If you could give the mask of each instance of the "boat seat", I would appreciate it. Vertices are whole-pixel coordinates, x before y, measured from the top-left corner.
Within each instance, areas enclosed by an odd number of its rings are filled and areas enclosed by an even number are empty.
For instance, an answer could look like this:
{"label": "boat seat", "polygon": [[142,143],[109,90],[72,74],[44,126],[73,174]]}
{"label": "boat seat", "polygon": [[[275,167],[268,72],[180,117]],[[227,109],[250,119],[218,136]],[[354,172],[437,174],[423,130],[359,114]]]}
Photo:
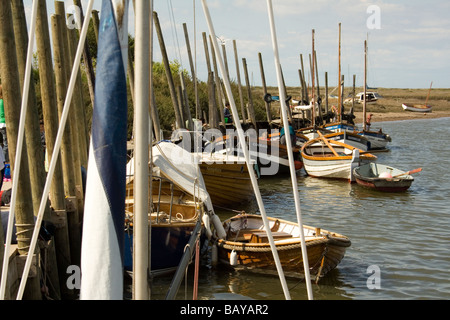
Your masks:
{"label": "boat seat", "polygon": [[[267,243],[268,241],[268,237],[267,233],[265,231],[261,232],[256,232],[252,234],[250,239],[249,240],[250,243]],[[272,232],[272,237],[273,235],[274,240],[278,240],[282,239],[291,238],[292,236],[293,235],[285,232]]]}

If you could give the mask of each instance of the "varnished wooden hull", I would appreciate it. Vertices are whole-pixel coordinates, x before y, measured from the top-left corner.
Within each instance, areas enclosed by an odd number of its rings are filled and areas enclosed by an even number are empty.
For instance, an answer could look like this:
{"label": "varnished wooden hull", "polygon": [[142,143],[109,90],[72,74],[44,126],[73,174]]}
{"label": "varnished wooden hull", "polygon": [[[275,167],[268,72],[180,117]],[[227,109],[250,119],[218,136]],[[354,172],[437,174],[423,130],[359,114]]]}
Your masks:
{"label": "varnished wooden hull", "polygon": [[[344,257],[346,250],[351,244],[350,240],[345,236],[316,228],[304,226],[305,240],[307,250],[308,262],[311,275],[319,277],[324,275],[328,272],[336,267]],[[273,273],[276,268],[269,242],[264,240],[264,234],[262,240],[252,240],[256,234],[260,234],[261,230],[252,230],[253,234],[247,242],[232,239],[237,238],[235,234],[229,232],[226,240],[218,240],[219,256],[220,262],[230,265],[230,256],[233,250],[237,253],[237,264],[235,267],[249,270]],[[298,225],[288,221],[273,218],[269,218],[272,225],[276,225],[277,219],[280,223],[279,230],[273,232],[276,248],[284,271],[287,275],[297,277],[304,277],[304,272],[300,238]],[[257,215],[246,215],[245,218],[238,216],[232,218],[224,222],[225,231],[229,231],[230,221],[238,219],[259,220],[262,225],[261,217]],[[251,230],[247,229],[241,229],[242,233]]]}
{"label": "varnished wooden hull", "polygon": [[201,163],[200,167],[207,190],[214,206],[231,207],[235,207],[245,202],[252,201],[254,198],[254,193],[246,163],[226,163],[222,164],[212,163],[213,164]]}

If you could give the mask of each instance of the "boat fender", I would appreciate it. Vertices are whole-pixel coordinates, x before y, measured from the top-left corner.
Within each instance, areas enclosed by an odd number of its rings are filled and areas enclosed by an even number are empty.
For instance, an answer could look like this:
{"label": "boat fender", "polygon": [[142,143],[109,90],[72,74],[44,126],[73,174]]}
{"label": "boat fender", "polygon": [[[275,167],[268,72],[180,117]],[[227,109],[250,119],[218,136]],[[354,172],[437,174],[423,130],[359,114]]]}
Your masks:
{"label": "boat fender", "polygon": [[355,180],[353,171],[355,170],[353,169],[359,166],[359,159],[360,161],[359,155],[360,157],[359,149],[354,149],[352,153],[352,161],[350,171],[350,182],[354,182]]}
{"label": "boat fender", "polygon": [[225,239],[226,237],[226,233],[221,222],[219,217],[213,213],[212,214],[211,218],[219,239]]}
{"label": "boat fender", "polygon": [[389,179],[387,178],[392,178],[392,176],[389,172],[385,171],[387,172],[384,172],[379,175],[379,178],[384,178]]}
{"label": "boat fender", "polygon": [[210,240],[212,236],[212,234],[210,222],[210,218],[208,214],[206,213],[204,213],[202,217],[202,219],[204,226],[207,238]]}
{"label": "boat fender", "polygon": [[216,266],[218,262],[218,249],[216,244],[215,243],[212,245],[211,252],[211,262],[212,266]]}
{"label": "boat fender", "polygon": [[232,266],[236,266],[238,264],[237,261],[237,254],[235,250],[233,249],[231,253],[230,254],[230,265]]}

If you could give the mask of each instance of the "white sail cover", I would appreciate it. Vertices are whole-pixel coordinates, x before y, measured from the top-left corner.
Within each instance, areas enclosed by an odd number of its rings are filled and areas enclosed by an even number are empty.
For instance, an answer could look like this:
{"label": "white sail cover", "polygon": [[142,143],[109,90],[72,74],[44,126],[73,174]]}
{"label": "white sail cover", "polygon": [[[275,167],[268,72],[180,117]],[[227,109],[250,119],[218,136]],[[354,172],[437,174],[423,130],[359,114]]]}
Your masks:
{"label": "white sail cover", "polygon": [[[165,141],[161,141],[152,148],[153,165],[158,168],[165,177],[169,179],[179,187],[190,194],[193,194],[206,204],[208,211],[213,211],[211,199],[208,193],[197,161],[195,155],[191,153],[171,142]],[[128,162],[127,169],[127,175],[134,175],[134,159],[132,159]]]}

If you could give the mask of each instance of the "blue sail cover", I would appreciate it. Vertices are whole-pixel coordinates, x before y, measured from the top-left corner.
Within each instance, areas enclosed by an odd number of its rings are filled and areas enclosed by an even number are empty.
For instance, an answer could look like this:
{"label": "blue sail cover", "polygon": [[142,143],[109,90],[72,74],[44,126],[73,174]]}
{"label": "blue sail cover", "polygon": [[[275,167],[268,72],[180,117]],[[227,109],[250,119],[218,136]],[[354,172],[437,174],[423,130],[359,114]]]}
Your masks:
{"label": "blue sail cover", "polygon": [[81,265],[81,285],[80,298],[84,300],[96,299],[107,300],[123,299],[123,251],[124,241],[123,237],[125,204],[127,135],[127,102],[126,73],[114,10],[111,0],[103,0],[99,33],[97,71],[96,75],[95,94],[92,122],[92,129],[87,177],[83,230]]}

